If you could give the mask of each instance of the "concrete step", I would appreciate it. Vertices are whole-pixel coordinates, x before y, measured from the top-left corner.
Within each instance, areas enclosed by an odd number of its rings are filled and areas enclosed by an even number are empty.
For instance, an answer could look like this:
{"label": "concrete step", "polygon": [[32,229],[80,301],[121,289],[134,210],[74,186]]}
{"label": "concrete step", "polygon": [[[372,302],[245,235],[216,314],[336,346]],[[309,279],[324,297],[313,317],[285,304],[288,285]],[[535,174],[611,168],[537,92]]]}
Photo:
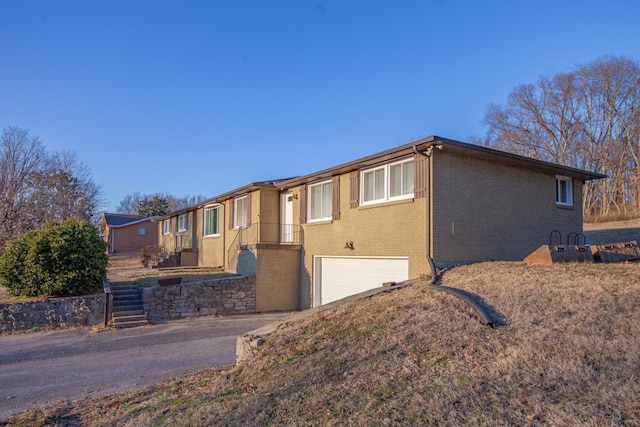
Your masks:
{"label": "concrete step", "polygon": [[148,323],[149,324],[147,320],[142,320],[138,321],[130,321],[117,323],[114,323],[114,326],[118,329],[130,328],[142,326],[148,326]]}
{"label": "concrete step", "polygon": [[125,299],[115,299],[115,297],[113,301],[114,305],[124,305],[139,304],[143,301],[139,298]]}
{"label": "concrete step", "polygon": [[143,305],[140,303],[136,304],[118,305],[113,305],[113,311],[114,313],[118,312],[129,311],[139,310],[143,310]]}
{"label": "concrete step", "polygon": [[120,316],[116,316],[114,313],[113,322],[115,327],[119,329],[124,328],[143,326],[148,325],[148,321],[145,314],[141,314],[129,315]]}
{"label": "concrete step", "polygon": [[133,286],[128,286],[130,287],[125,287],[111,288],[111,291],[120,293],[123,292],[133,292],[137,291],[137,287]]}
{"label": "concrete step", "polygon": [[139,305],[119,306],[114,306],[114,313],[126,312],[137,311],[142,311],[144,310],[142,305],[140,303]]}
{"label": "concrete step", "polygon": [[138,309],[134,310],[127,310],[115,311],[113,312],[113,316],[114,318],[118,317],[122,317],[136,315],[145,315],[145,313],[143,309]]}
{"label": "concrete step", "polygon": [[142,300],[138,294],[127,294],[125,295],[113,295],[113,301],[130,301],[134,300],[138,301]]}
{"label": "concrete step", "polygon": [[112,294],[115,295],[138,295],[140,292],[136,289],[131,289],[129,290],[112,290]]}
{"label": "concrete step", "polygon": [[119,287],[110,287],[112,293],[115,292],[128,292],[137,291],[137,287],[133,286],[123,286]]}
{"label": "concrete step", "polygon": [[114,317],[114,323],[120,323],[130,321],[147,320],[147,318],[145,314],[137,314],[133,315],[115,316]]}

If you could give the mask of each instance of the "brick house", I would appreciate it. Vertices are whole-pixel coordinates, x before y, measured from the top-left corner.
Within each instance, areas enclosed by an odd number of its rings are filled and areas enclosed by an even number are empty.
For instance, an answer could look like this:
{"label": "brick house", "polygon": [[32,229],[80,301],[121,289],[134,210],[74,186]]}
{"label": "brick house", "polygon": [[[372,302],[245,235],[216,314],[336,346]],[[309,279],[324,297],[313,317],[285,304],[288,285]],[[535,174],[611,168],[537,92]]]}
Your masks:
{"label": "brick house", "polygon": [[160,246],[177,261],[170,261],[172,265],[191,266],[224,267],[228,271],[243,275],[256,275],[256,312],[297,309],[299,305],[299,292],[298,281],[301,249],[299,224],[280,220],[280,192],[277,186],[286,181],[282,179],[252,183],[157,219]]}
{"label": "brick house", "polygon": [[128,252],[139,251],[145,246],[158,244],[158,237],[157,224],[153,222],[154,218],[145,217],[140,215],[135,215],[112,213],[104,213],[101,220],[100,229],[104,241],[107,246],[108,253],[121,252]]}
{"label": "brick house", "polygon": [[173,224],[179,224],[181,215],[191,221],[193,232],[190,237],[193,265],[216,265],[244,275],[256,275],[257,311],[286,310],[321,305],[388,282],[405,280],[429,273],[427,256],[440,265],[493,260],[521,260],[541,245],[547,244],[551,230],[559,230],[564,235],[582,232],[582,187],[585,180],[602,179],[602,175],[433,136],[297,178],[251,184],[205,201],[178,213],[160,218],[160,233],[172,239]]}

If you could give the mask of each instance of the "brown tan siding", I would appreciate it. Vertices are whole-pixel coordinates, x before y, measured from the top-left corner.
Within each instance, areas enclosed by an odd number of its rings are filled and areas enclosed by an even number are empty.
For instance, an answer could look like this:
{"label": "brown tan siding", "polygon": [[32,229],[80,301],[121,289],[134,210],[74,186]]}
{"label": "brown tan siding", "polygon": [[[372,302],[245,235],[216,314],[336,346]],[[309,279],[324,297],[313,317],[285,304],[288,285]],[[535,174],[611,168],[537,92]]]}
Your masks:
{"label": "brown tan siding", "polygon": [[[353,204],[354,178],[348,173],[340,176],[340,219],[318,223],[307,223],[303,225],[304,258],[301,274],[301,307],[309,307],[312,300],[313,255],[353,256],[409,256],[409,277],[416,277],[427,272],[428,266],[426,261],[427,245],[426,209],[427,205],[427,198],[414,199],[350,208]],[[294,203],[294,217],[300,214],[300,202],[301,198]],[[303,186],[292,188],[293,194],[300,194],[303,190]],[[346,242],[353,242],[354,249],[345,249]]]}
{"label": "brown tan siding", "polygon": [[299,308],[300,296],[299,280],[300,264],[300,249],[296,246],[286,247],[279,247],[275,246],[264,248],[259,247],[256,251],[256,310],[260,312],[286,310],[295,310]]}
{"label": "brown tan siding", "polygon": [[555,202],[555,175],[526,169],[519,169],[493,162],[448,154],[445,150],[434,152],[433,165],[433,257],[436,262],[445,263],[497,260],[521,260],[539,246],[548,243],[550,231],[557,229],[565,236],[570,232],[582,232],[581,194],[582,183],[574,179],[574,208],[558,208]]}

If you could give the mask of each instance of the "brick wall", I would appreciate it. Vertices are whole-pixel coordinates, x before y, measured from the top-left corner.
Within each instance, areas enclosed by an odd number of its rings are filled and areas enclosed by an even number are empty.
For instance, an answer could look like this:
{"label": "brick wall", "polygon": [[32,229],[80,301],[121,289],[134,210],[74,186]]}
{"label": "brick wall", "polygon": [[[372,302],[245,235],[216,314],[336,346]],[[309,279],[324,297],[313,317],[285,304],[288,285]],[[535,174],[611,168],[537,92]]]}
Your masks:
{"label": "brick wall", "polygon": [[[409,277],[416,277],[429,271],[426,259],[427,249],[426,198],[411,199],[350,208],[350,182],[348,173],[340,175],[340,219],[317,223],[309,223],[303,224],[304,235],[303,240],[303,266],[300,275],[300,307],[304,308],[312,306],[312,287],[313,255],[353,256],[405,256],[409,258]],[[300,199],[294,199],[294,218],[300,218]],[[354,249],[345,249],[345,242],[353,242]],[[299,194],[301,190],[301,186],[291,189],[294,194]]]}
{"label": "brick wall", "polygon": [[294,310],[299,309],[300,299],[300,288],[299,283],[301,259],[301,247],[297,245],[256,245],[256,307],[258,312]]}
{"label": "brick wall", "polygon": [[256,276],[244,276],[190,283],[172,286],[143,288],[143,304],[149,320],[166,320],[209,315],[224,315],[256,313]]}
{"label": "brick wall", "polygon": [[443,263],[497,260],[521,260],[541,245],[549,243],[549,232],[558,228],[564,237],[570,232],[582,232],[582,183],[574,179],[574,208],[556,207],[555,198],[555,174],[510,166],[469,157],[456,156],[443,150],[434,152],[433,167],[433,257],[436,262]]}
{"label": "brick wall", "polygon": [[[157,223],[150,221],[146,221],[127,226],[119,227],[112,229],[113,234],[112,238],[113,240],[114,252],[127,252],[139,250],[145,246],[158,244],[157,229]],[[145,234],[143,235],[138,234],[139,229],[145,229]]]}

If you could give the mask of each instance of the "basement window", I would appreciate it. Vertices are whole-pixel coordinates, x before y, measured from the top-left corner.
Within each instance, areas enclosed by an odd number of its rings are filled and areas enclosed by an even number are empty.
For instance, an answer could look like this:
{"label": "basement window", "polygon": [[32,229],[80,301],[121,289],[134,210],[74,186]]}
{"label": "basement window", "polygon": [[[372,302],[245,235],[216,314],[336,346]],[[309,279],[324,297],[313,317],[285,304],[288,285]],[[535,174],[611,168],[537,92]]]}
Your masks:
{"label": "basement window", "polygon": [[570,177],[560,176],[556,176],[556,204],[559,206],[573,206],[573,195],[572,180]]}

